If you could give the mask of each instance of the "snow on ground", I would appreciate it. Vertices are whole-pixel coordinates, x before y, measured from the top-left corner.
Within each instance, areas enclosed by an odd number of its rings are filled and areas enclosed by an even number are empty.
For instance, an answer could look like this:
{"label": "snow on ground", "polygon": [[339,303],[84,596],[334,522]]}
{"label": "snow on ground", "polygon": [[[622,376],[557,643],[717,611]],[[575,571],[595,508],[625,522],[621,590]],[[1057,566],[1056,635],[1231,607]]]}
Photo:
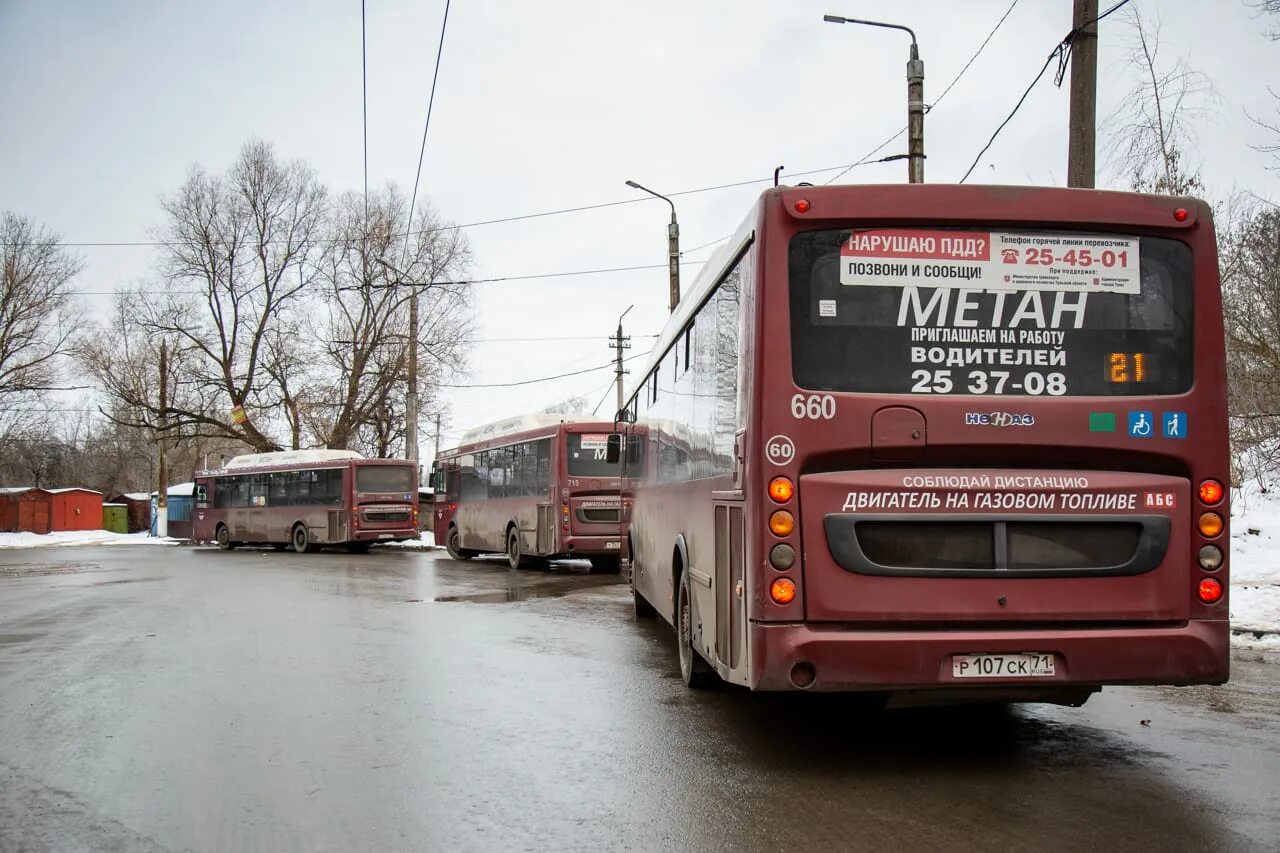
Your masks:
{"label": "snow on ground", "polygon": [[1233,494],[1231,534],[1230,591],[1230,606],[1234,645],[1242,648],[1280,650],[1280,488],[1272,487],[1265,491],[1257,480],[1249,480]]}
{"label": "snow on ground", "polygon": [[431,550],[439,548],[435,543],[433,531],[422,531],[418,540],[411,540],[388,543],[379,547],[399,548],[413,550]]}
{"label": "snow on ground", "polygon": [[25,532],[0,532],[0,549],[63,545],[119,545],[128,544],[171,545],[180,543],[178,539],[150,537],[146,532],[123,534],[104,530],[70,531],[39,534]]}

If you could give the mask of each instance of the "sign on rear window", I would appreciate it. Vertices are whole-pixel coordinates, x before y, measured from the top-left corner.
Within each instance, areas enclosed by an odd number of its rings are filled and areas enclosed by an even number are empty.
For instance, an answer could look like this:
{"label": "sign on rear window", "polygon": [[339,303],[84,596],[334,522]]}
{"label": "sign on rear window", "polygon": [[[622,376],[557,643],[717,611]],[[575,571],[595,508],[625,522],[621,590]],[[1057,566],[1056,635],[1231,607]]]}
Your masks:
{"label": "sign on rear window", "polygon": [[1191,385],[1191,255],[1186,245],[1174,240],[1098,234],[920,229],[850,229],[802,233],[793,237],[789,254],[793,367],[796,384],[808,389],[884,393],[1060,396],[1170,394],[1185,392]]}

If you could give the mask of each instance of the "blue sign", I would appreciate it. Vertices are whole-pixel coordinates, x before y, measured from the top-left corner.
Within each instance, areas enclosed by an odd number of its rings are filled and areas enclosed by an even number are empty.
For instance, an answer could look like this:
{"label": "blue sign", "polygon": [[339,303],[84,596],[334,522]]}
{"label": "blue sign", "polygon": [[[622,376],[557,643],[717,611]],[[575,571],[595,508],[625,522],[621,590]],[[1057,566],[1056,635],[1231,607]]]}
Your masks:
{"label": "blue sign", "polygon": [[1162,412],[1163,435],[1165,438],[1176,439],[1183,439],[1187,437],[1187,416],[1185,412]]}
{"label": "blue sign", "polygon": [[1131,411],[1128,415],[1128,433],[1130,437],[1141,438],[1150,438],[1154,433],[1154,414],[1149,411]]}

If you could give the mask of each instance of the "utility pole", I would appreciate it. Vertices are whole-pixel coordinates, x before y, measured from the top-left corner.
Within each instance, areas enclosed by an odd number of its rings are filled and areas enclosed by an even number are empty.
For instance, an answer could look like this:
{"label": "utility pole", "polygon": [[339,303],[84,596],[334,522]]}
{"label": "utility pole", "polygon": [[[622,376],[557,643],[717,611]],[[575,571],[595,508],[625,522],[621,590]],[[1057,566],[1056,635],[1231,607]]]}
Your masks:
{"label": "utility pole", "polygon": [[623,377],[626,373],[623,367],[623,351],[630,348],[630,337],[623,335],[622,319],[635,305],[631,305],[620,315],[615,335],[610,341],[610,345],[615,349],[615,363],[616,411],[621,411],[624,406],[624,400]]}
{"label": "utility pole", "polygon": [[435,432],[434,441],[434,453],[433,460],[439,458],[441,431],[441,415],[437,412],[434,417]]}
{"label": "utility pole", "polygon": [[159,410],[157,483],[156,533],[157,537],[167,537],[167,478],[166,442],[168,369],[167,342],[162,340],[160,349],[159,370]]}
{"label": "utility pole", "polygon": [[923,93],[924,63],[920,60],[916,36],[911,28],[901,25],[871,20],[850,18],[829,14],[824,16],[824,22],[842,24],[856,24],[905,31],[912,38],[907,71],[908,93],[908,177],[910,183],[924,183],[924,97]]}
{"label": "utility pole", "polygon": [[674,202],[669,198],[630,180],[624,183],[631,188],[637,189],[654,196],[667,202],[671,208],[671,218],[668,228],[669,283],[669,312],[674,313],[680,301],[679,250],[679,229]]}
{"label": "utility pole", "polygon": [[1097,53],[1097,34],[1098,0],[1074,0],[1073,17],[1073,35],[1070,48],[1071,61],[1068,178],[1068,187],[1095,188]]}
{"label": "utility pole", "polygon": [[407,459],[416,462],[418,458],[418,369],[419,303],[419,290],[416,283],[411,283],[412,293],[410,299],[408,370],[408,386],[406,404],[407,409],[405,433]]}

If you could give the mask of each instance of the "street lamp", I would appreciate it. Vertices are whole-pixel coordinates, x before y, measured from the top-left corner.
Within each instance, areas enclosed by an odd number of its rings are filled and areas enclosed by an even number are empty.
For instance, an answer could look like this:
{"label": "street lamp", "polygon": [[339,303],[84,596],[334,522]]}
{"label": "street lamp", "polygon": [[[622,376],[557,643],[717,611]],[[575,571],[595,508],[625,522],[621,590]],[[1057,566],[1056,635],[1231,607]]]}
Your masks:
{"label": "street lamp", "polygon": [[909,183],[924,183],[924,105],[923,96],[924,66],[920,58],[915,34],[910,28],[896,24],[824,14],[824,22],[843,24],[847,23],[903,30],[912,37],[909,59],[907,66],[908,97]]}
{"label": "street lamp", "polygon": [[671,207],[671,221],[668,227],[669,248],[669,272],[670,282],[669,311],[673,313],[676,309],[680,300],[679,261],[679,230],[674,203],[668,198],[631,180],[626,180],[626,185],[632,188],[637,189],[666,201]]}
{"label": "street lamp", "polygon": [[[418,384],[417,380],[419,323],[419,284],[415,282],[405,282],[408,276],[382,258],[375,258],[376,262],[395,275],[397,285],[408,283],[412,289],[410,299],[408,371],[406,402],[406,423],[405,427],[406,457],[415,463],[418,459]],[[429,282],[425,288],[431,288]]]}

